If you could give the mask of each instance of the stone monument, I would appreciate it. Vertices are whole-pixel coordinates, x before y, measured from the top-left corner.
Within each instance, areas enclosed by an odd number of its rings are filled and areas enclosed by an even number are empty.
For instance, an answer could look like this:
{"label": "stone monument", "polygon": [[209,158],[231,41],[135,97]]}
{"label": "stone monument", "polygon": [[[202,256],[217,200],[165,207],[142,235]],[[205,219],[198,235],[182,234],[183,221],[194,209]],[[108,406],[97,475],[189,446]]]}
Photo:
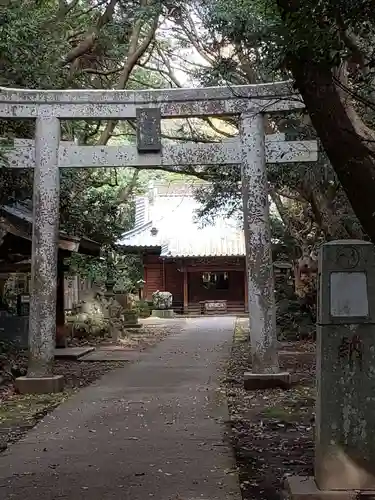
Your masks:
{"label": "stone monument", "polygon": [[161,291],[157,291],[152,294],[153,301],[153,305],[152,316],[163,318],[170,318],[174,316],[174,312],[172,308],[173,298],[172,294],[166,291],[162,292]]}
{"label": "stone monument", "polygon": [[353,240],[328,242],[321,249],[319,261],[319,282],[317,340],[317,388],[314,478],[289,477],[288,488],[292,498],[334,498],[340,499],[358,498],[358,492],[375,495],[375,247],[369,242]]}

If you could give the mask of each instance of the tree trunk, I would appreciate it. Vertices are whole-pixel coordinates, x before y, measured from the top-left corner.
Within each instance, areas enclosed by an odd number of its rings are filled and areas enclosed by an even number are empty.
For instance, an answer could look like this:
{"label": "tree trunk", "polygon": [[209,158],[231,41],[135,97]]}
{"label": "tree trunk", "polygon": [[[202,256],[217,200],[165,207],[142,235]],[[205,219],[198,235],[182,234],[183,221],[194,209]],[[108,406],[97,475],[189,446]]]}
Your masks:
{"label": "tree trunk", "polygon": [[[369,138],[368,130],[355,113],[348,99],[342,99],[342,92],[336,85],[332,70],[328,65],[314,60],[314,54],[310,54],[306,51],[299,56],[296,52],[289,57],[288,64],[311,118],[314,127],[343,188],[346,193],[354,211],[368,236],[375,244],[375,160],[372,141],[365,140]],[[278,0],[278,4],[287,29],[291,13],[297,15],[299,8],[299,1],[285,0]]]}
{"label": "tree trunk", "polygon": [[354,126],[334,84],[332,75],[329,69],[322,69],[316,64],[309,62],[303,63],[295,61],[292,65],[292,70],[298,88],[303,98],[311,117],[312,122],[334,169],[346,193],[355,213],[369,237],[375,243],[375,168],[374,154],[364,141],[357,133]]}

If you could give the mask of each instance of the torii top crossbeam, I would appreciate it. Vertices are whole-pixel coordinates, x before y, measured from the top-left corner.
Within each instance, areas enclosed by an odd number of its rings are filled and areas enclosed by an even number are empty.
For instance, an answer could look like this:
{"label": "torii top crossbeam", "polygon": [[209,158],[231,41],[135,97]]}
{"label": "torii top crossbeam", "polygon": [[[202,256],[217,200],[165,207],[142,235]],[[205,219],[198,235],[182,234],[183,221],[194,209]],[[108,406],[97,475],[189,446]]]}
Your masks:
{"label": "torii top crossbeam", "polygon": [[268,112],[304,108],[300,95],[294,90],[291,80],[282,82],[243,86],[198,88],[190,89],[186,88],[151,90],[37,90],[12,89],[0,87],[0,117],[10,119],[35,118],[45,116],[52,116],[62,119],[127,119],[136,118],[136,109],[144,106],[158,108],[163,118],[183,117],[237,115],[246,112]]}

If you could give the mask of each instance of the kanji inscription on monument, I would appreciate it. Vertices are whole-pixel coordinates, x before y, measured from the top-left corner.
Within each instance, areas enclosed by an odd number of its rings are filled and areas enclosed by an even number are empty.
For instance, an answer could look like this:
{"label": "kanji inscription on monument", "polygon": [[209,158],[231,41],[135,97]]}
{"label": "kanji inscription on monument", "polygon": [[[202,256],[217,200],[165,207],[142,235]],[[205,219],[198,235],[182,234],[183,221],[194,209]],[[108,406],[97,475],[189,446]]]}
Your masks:
{"label": "kanji inscription on monument", "polygon": [[161,118],[160,109],[156,108],[137,108],[136,114],[137,118],[137,148],[140,153],[160,152],[161,148]]}

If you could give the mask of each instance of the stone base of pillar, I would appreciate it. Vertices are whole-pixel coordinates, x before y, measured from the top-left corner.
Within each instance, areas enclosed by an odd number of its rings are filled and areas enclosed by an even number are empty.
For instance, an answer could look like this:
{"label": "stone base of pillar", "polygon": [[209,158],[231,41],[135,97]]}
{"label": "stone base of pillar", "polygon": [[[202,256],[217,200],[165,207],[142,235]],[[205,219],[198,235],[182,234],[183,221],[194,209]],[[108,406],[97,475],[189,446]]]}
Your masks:
{"label": "stone base of pillar", "polygon": [[291,384],[291,377],[290,373],[286,372],[272,373],[262,373],[244,372],[244,388],[247,390],[256,390],[276,388],[288,389]]}
{"label": "stone base of pillar", "polygon": [[[288,500],[354,500],[359,498],[359,492],[356,490],[319,490],[313,477],[295,476],[291,476],[286,479],[284,486],[285,490],[285,498]],[[369,498],[373,498],[375,494],[375,491],[367,491],[362,493]]]}
{"label": "stone base of pillar", "polygon": [[40,377],[28,377],[26,376],[17,378],[15,381],[15,386],[19,393],[24,394],[41,394],[54,393],[61,392],[64,387],[64,377],[59,375],[60,376]]}

